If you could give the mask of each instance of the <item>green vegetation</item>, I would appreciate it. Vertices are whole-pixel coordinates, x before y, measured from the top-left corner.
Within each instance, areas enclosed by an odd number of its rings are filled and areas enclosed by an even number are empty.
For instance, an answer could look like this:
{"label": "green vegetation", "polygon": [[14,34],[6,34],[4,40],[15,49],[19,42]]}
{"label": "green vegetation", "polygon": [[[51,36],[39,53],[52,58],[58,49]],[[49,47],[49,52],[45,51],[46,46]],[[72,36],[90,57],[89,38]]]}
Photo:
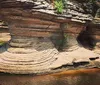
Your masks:
{"label": "green vegetation", "polygon": [[68,42],[68,38],[71,37],[66,34],[64,34],[64,43],[67,43]]}
{"label": "green vegetation", "polygon": [[5,42],[4,41],[0,41],[0,46],[4,44]]}
{"label": "green vegetation", "polygon": [[57,13],[61,13],[60,14],[63,12],[64,6],[63,0],[55,0],[54,5],[57,11]]}

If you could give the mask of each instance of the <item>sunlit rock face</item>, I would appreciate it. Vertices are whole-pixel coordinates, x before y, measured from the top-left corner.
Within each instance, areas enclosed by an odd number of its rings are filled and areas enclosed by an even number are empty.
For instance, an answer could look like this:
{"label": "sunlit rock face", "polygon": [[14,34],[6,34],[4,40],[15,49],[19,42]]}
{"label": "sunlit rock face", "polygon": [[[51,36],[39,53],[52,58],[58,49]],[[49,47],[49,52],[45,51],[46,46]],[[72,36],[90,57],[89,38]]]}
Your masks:
{"label": "sunlit rock face", "polygon": [[[53,3],[49,3],[48,0],[14,0],[10,1],[10,0],[5,1],[1,0],[0,5],[1,8],[20,8],[20,7],[24,9],[31,9],[31,11],[37,11],[46,13],[55,15],[60,16],[71,19],[73,21],[84,23],[87,21],[89,21],[93,19],[91,15],[92,14],[86,13],[86,10],[85,12],[84,7],[82,3],[78,3],[77,1],[66,0],[68,1],[64,0],[64,6],[65,6],[63,10],[62,14],[60,14],[58,15],[56,10],[52,4]],[[9,5],[4,5],[7,4],[8,4],[9,2]],[[89,9],[87,8],[86,8],[87,10]]]}
{"label": "sunlit rock face", "polygon": [[[91,62],[91,58],[94,60],[99,59],[99,55],[89,50],[84,49],[86,48],[81,47],[77,41],[77,37],[84,29],[87,22],[92,20],[93,18],[91,14],[90,13],[86,13],[82,6],[82,3],[78,3],[77,1],[72,1],[68,0],[68,2],[64,4],[65,6],[62,13],[58,14],[56,9],[54,7],[51,2],[44,0],[0,0],[0,19],[5,20],[3,21],[7,22],[9,29],[8,27],[11,36],[11,40],[4,46],[0,49],[0,66],[1,64],[0,70],[1,72],[5,72],[18,74],[45,73],[60,71],[63,69],[61,68],[67,69],[72,69],[76,67],[85,67],[83,68],[90,66],[90,67],[94,66],[94,64],[89,62]],[[59,51],[60,48],[64,52]],[[82,57],[82,54],[86,54],[84,55]],[[53,70],[56,68],[58,70]],[[66,7],[67,4],[67,9]]]}
{"label": "sunlit rock face", "polygon": [[[33,43],[26,40],[24,40],[26,43],[20,44],[21,42],[19,38],[17,39],[15,39],[19,36],[25,39],[24,37],[47,37],[51,38],[55,36],[58,37],[60,36],[61,39],[62,35],[61,33],[62,31],[60,28],[61,25],[59,24],[64,23],[68,23],[70,21],[81,23],[86,23],[87,21],[91,21],[93,19],[91,14],[86,14],[84,8],[83,10],[82,5],[80,2],[78,5],[77,1],[73,1],[69,0],[67,1],[65,0],[66,3],[64,4],[65,6],[63,11],[62,14],[57,14],[57,12],[53,5],[46,0],[5,0],[7,1],[1,0],[0,5],[0,10],[1,8],[0,14],[1,14],[0,18],[8,23],[9,29],[10,29],[10,33],[12,38],[9,44],[10,46],[14,47],[18,47],[20,48],[24,46],[27,47],[31,47]],[[81,27],[77,27],[80,28],[78,33],[81,32],[82,31]],[[64,31],[66,31],[66,29],[63,30]],[[67,9],[66,7],[67,4]],[[32,39],[30,40],[32,41]],[[81,31],[80,30],[81,28]]]}

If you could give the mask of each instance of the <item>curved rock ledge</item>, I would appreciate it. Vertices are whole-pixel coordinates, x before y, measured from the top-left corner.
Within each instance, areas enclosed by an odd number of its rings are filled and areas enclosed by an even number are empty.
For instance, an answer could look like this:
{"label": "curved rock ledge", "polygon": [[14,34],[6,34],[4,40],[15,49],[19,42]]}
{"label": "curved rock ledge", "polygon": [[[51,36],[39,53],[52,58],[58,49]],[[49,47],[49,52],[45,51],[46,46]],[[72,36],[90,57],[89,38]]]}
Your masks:
{"label": "curved rock ledge", "polygon": [[84,10],[82,9],[81,4],[82,3],[78,4],[77,1],[73,2],[74,1],[68,1],[67,6],[68,4],[68,9],[63,9],[66,11],[62,13],[64,14],[57,14],[56,11],[51,4],[46,1],[40,0],[35,0],[37,1],[31,0],[0,0],[0,19],[4,20],[8,24],[9,30],[11,36],[11,40],[5,45],[0,48],[0,72],[4,72],[18,74],[28,74],[37,73],[35,74],[50,73],[64,70],[65,69],[87,68],[100,67],[100,55],[90,50],[84,48],[77,42],[77,38],[79,35],[84,29],[87,22],[92,20],[93,18],[91,14],[86,14]]}

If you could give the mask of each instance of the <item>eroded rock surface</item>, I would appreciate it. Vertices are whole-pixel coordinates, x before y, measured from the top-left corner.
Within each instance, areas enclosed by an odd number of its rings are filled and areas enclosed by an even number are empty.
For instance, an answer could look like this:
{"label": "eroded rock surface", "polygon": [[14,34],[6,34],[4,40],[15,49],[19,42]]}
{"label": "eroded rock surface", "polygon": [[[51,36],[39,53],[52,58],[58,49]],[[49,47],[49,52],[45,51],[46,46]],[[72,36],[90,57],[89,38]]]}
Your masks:
{"label": "eroded rock surface", "polygon": [[[0,71],[3,72],[14,73],[19,74],[40,73],[54,72],[64,70],[59,68],[69,69],[81,68],[81,67],[85,68],[98,67],[100,66],[90,62],[95,62],[96,60],[99,62],[100,55],[93,52],[82,47],[77,41],[77,37],[79,33],[83,31],[87,22],[92,20],[93,18],[92,14],[88,13],[86,13],[82,6],[83,6],[82,3],[78,3],[77,1],[73,1],[69,0],[65,3],[65,7],[62,13],[63,14],[58,14],[56,10],[53,6],[52,4],[45,0],[0,0],[0,19],[1,19],[8,23],[9,31],[11,36],[11,40],[7,44],[0,48]],[[58,47],[59,48],[64,52],[59,51]],[[56,47],[57,43],[59,45]],[[67,4],[67,9],[66,7]],[[58,70],[53,70],[56,69]]]}

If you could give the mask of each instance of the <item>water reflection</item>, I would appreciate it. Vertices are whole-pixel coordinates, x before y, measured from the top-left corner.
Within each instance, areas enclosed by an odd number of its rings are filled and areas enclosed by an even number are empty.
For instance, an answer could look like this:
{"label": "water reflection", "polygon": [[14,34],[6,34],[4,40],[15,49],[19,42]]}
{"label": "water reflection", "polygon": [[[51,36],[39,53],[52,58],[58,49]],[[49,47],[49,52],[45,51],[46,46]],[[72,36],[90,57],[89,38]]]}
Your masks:
{"label": "water reflection", "polygon": [[69,71],[65,71],[60,73],[45,75],[44,77],[44,75],[40,76],[28,75],[12,75],[4,74],[0,74],[0,85],[100,85],[100,69],[98,70],[92,70],[94,69],[90,70],[86,72],[85,70],[81,71],[71,71],[73,72]]}

